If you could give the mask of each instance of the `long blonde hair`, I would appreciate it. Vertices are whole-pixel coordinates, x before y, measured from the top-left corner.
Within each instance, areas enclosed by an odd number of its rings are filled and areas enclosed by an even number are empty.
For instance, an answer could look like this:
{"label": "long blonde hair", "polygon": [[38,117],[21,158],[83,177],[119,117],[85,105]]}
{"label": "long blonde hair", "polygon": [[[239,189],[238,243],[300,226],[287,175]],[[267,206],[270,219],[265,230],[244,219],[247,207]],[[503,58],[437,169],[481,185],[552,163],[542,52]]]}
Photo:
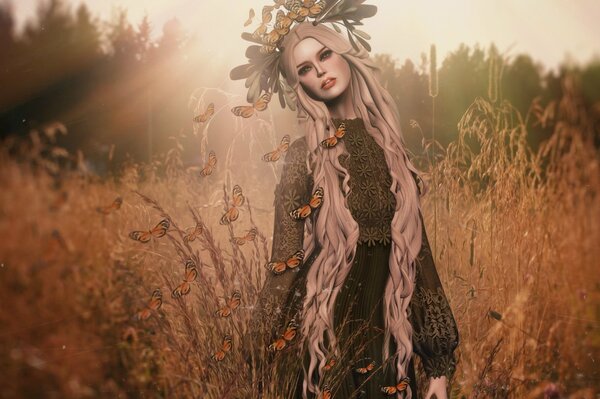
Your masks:
{"label": "long blonde hair", "polygon": [[[348,171],[338,162],[338,157],[346,151],[342,144],[326,150],[318,144],[335,131],[328,108],[323,102],[311,98],[300,86],[293,56],[293,48],[304,38],[311,37],[343,57],[350,64],[351,74],[350,86],[356,115],[362,119],[368,132],[383,150],[392,180],[390,190],[396,198],[395,212],[391,225],[392,242],[389,263],[390,277],[385,287],[384,302],[385,336],[382,351],[384,362],[389,358],[390,337],[394,337],[396,344],[396,373],[398,380],[407,376],[409,362],[412,355],[412,328],[407,317],[407,311],[413,293],[415,277],[415,260],[421,247],[423,225],[419,216],[420,205],[418,188],[411,174],[420,175],[407,156],[394,100],[376,77],[378,70],[365,49],[355,50],[345,38],[325,26],[306,22],[297,25],[283,40],[280,70],[296,94],[300,125],[304,127],[308,149],[308,166],[313,175],[314,187],[323,186],[325,194],[316,220],[306,220],[304,246],[307,259],[313,252],[318,253],[308,272],[306,294],[303,305],[301,332],[303,347],[307,347],[310,357],[308,369],[304,368],[303,399],[307,399],[307,389],[319,395],[320,389],[315,383],[315,371],[319,371],[317,381],[322,381],[323,368],[331,351],[339,357],[339,349],[334,330],[334,306],[335,300],[351,268],[359,236],[359,226],[352,216],[346,202],[350,190]],[[409,386],[405,397],[410,399],[412,394]],[[325,348],[325,337],[331,347]]]}

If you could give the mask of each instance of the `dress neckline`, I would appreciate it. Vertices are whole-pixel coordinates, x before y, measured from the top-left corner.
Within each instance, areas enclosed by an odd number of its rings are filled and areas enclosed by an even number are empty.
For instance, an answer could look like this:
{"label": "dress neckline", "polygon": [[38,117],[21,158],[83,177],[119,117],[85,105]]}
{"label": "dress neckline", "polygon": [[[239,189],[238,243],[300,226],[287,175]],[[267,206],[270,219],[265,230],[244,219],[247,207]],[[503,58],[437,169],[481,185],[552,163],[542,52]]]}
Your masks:
{"label": "dress neckline", "polygon": [[349,130],[364,128],[364,124],[363,120],[359,117],[347,119],[332,118],[332,120],[335,126],[339,126],[341,123],[345,123],[346,129],[351,129]]}

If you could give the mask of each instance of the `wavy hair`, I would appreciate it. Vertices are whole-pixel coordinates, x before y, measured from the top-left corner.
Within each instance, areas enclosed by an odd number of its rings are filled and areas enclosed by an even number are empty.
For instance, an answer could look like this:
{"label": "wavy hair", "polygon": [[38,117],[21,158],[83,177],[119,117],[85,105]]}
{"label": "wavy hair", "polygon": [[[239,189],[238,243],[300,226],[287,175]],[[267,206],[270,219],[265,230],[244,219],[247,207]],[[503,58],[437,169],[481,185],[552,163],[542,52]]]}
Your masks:
{"label": "wavy hair", "polygon": [[[408,158],[400,128],[397,110],[393,99],[377,78],[379,71],[364,49],[355,50],[345,38],[327,27],[306,22],[297,25],[285,38],[279,68],[288,83],[296,93],[299,122],[304,129],[309,153],[306,161],[313,176],[314,188],[321,186],[326,194],[316,219],[306,221],[304,244],[307,259],[314,252],[316,256],[307,274],[306,294],[303,305],[301,321],[302,348],[307,348],[311,359],[307,370],[304,364],[303,398],[307,399],[307,390],[319,394],[320,390],[315,381],[321,381],[326,360],[331,353],[340,354],[334,330],[334,303],[352,266],[359,235],[359,226],[350,213],[346,199],[350,191],[348,171],[338,162],[338,157],[347,152],[342,144],[326,150],[318,144],[336,130],[326,103],[311,98],[300,85],[293,54],[295,46],[303,39],[311,37],[343,57],[349,64],[351,71],[350,89],[356,115],[362,119],[367,131],[383,150],[392,180],[390,190],[396,198],[395,213],[391,223],[392,240],[389,261],[389,275],[384,294],[384,308],[385,332],[382,353],[384,362],[390,358],[390,340],[393,335],[396,345],[395,361],[397,380],[407,376],[409,362],[412,355],[412,328],[406,314],[413,293],[415,277],[415,260],[421,247],[423,225],[419,215],[420,207],[419,191],[411,172],[418,176],[419,172]],[[412,394],[409,386],[405,397],[410,399]],[[425,184],[423,195],[429,190]]]}

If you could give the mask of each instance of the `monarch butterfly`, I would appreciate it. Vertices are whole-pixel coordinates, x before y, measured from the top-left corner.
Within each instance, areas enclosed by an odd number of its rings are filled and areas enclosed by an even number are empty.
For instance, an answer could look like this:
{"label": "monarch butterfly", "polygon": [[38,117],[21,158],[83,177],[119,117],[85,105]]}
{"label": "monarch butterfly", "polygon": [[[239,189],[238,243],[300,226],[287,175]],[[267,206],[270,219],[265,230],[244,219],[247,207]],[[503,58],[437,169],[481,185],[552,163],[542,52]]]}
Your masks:
{"label": "monarch butterfly", "polygon": [[323,366],[324,371],[328,371],[332,369],[332,368],[337,362],[336,358],[335,357],[331,357],[327,362],[324,367]]}
{"label": "monarch butterfly", "polygon": [[195,227],[190,228],[187,230],[187,234],[183,237],[184,242],[187,243],[193,241],[202,233],[203,229],[201,222],[197,222]]}
{"label": "monarch butterfly", "polygon": [[312,210],[315,210],[321,206],[324,194],[324,191],[322,187],[318,187],[314,192],[308,204],[302,206],[290,212],[290,216],[296,220],[304,219],[309,216],[312,212]]}
{"label": "monarch butterfly", "polygon": [[289,28],[292,24],[293,23],[293,19],[292,19],[288,16],[281,10],[280,9],[277,13],[276,18],[276,22],[274,28],[281,36],[285,35],[289,33]]}
{"label": "monarch butterfly", "polygon": [[232,113],[237,116],[240,116],[244,118],[249,118],[254,115],[256,111],[263,111],[266,109],[269,102],[271,98],[271,93],[263,93],[255,103],[251,105],[241,106],[237,106],[231,109]]}
{"label": "monarch butterfly", "polygon": [[217,161],[216,155],[213,151],[209,151],[208,161],[204,167],[199,173],[203,176],[207,176],[211,174],[216,165]]}
{"label": "monarch butterfly", "polygon": [[220,349],[211,356],[211,359],[218,362],[218,361],[222,361],[225,357],[226,353],[230,351],[232,347],[232,337],[229,335],[225,335]]}
{"label": "monarch butterfly", "polygon": [[289,135],[285,135],[282,139],[278,147],[274,150],[264,155],[262,159],[266,162],[275,162],[280,159],[281,155],[285,153],[289,148],[290,141],[290,137]]}
{"label": "monarch butterfly", "polygon": [[165,218],[158,223],[155,227],[148,231],[133,231],[129,233],[129,237],[134,240],[139,241],[143,243],[146,243],[150,241],[151,237],[159,238],[164,236],[167,232],[170,225],[170,221]]}
{"label": "monarch butterfly", "polygon": [[342,122],[338,127],[334,135],[324,140],[319,144],[325,148],[330,148],[334,147],[338,143],[341,138],[343,138],[346,133],[346,127],[344,122]]}
{"label": "monarch butterfly", "polygon": [[287,268],[293,269],[299,266],[302,262],[304,258],[304,250],[299,250],[284,262],[283,261],[275,262],[269,262],[266,266],[267,269],[271,271],[276,275],[279,275],[285,272]]}
{"label": "monarch butterfly", "polygon": [[215,110],[214,105],[214,103],[210,103],[207,107],[206,111],[198,115],[193,118],[194,122],[202,123],[208,121],[208,118],[209,120],[211,116],[213,116]]}
{"label": "monarch butterfly", "polygon": [[318,399],[331,399],[332,397],[332,395],[330,387],[328,385],[324,385],[322,390],[318,397]]}
{"label": "monarch butterfly", "polygon": [[251,24],[253,19],[255,15],[255,11],[251,8],[249,11],[249,16],[247,20],[245,21],[244,26],[245,27],[246,27]]}
{"label": "monarch butterfly", "polygon": [[252,38],[257,39],[264,35],[267,29],[267,24],[272,21],[272,16],[271,11],[272,13],[273,7],[271,6],[264,6],[262,10],[262,20],[260,24],[256,30],[252,33]]}
{"label": "monarch butterfly", "polygon": [[256,237],[257,233],[257,228],[253,228],[249,230],[245,236],[239,237],[233,237],[231,240],[233,243],[239,246],[243,245],[248,241],[254,241]]}
{"label": "monarch butterfly", "polygon": [[375,362],[373,361],[370,363],[365,367],[360,367],[355,369],[356,372],[360,374],[366,374],[374,369],[375,365]]}
{"label": "monarch butterfly", "polygon": [[97,212],[101,213],[105,215],[117,210],[121,207],[123,201],[121,197],[117,197],[110,205],[106,206],[100,206],[96,208]]}
{"label": "monarch butterfly", "polygon": [[288,342],[292,341],[295,337],[297,333],[298,326],[295,319],[291,319],[288,323],[282,335],[272,343],[271,343],[267,349],[270,351],[281,351],[286,347]]}
{"label": "monarch butterfly", "polygon": [[185,270],[185,274],[183,282],[172,291],[172,298],[179,298],[189,293],[191,289],[190,283],[194,281],[198,277],[198,272],[194,261],[190,259],[186,261]]}
{"label": "monarch butterfly", "polygon": [[396,394],[396,393],[404,391],[408,387],[410,380],[408,377],[404,377],[399,383],[394,386],[389,386],[381,387],[381,391],[385,394],[389,396]]}
{"label": "monarch butterfly", "polygon": [[152,311],[158,310],[162,304],[162,294],[160,289],[155,289],[152,294],[151,298],[146,307],[137,313],[134,318],[138,320],[146,320],[152,315]]}
{"label": "monarch butterfly", "polygon": [[240,186],[236,184],[233,188],[232,192],[233,196],[232,204],[231,206],[222,217],[220,221],[220,225],[225,225],[237,220],[239,215],[239,211],[237,208],[244,204],[245,198],[243,195],[242,190]]}
{"label": "monarch butterfly", "polygon": [[232,295],[231,298],[227,299],[227,304],[222,308],[216,311],[215,314],[220,317],[227,317],[231,315],[232,311],[236,309],[240,305],[241,301],[241,293],[237,290],[235,290]]}

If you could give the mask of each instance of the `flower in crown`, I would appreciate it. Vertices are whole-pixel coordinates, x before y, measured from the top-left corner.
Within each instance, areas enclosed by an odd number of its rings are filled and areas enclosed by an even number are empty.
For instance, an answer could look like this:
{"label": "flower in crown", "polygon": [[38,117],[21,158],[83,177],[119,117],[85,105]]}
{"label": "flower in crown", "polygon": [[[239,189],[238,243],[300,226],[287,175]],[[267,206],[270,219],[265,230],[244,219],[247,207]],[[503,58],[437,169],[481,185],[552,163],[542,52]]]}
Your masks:
{"label": "flower in crown", "polygon": [[[280,47],[284,37],[289,33],[295,23],[300,23],[306,21],[312,21],[315,25],[319,23],[330,23],[338,33],[342,32],[341,26],[346,29],[349,41],[355,49],[359,50],[359,44],[368,51],[372,50],[367,41],[371,37],[355,27],[362,25],[361,20],[375,15],[377,10],[376,6],[363,4],[365,0],[274,0],[274,4],[263,7],[259,25],[252,33],[246,32],[242,33],[242,38],[252,43],[246,50],[247,63],[233,68],[230,73],[230,79],[235,80],[245,79],[245,87],[248,88],[247,99],[250,105],[238,106],[231,109],[235,115],[247,118],[265,109],[273,94],[277,93],[281,105],[284,109],[286,105],[291,109],[295,111],[295,94],[279,72],[279,63],[282,49]],[[244,25],[249,26],[255,13],[251,9],[250,18]]]}

